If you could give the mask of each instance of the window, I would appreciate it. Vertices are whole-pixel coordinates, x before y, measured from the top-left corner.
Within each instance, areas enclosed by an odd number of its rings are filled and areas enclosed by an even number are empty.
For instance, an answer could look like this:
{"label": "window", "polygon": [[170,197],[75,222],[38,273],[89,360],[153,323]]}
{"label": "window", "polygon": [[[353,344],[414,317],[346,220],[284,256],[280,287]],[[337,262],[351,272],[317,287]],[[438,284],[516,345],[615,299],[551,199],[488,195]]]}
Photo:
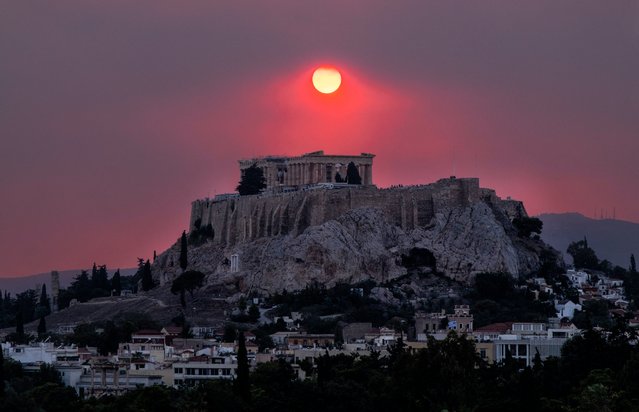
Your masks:
{"label": "window", "polygon": [[183,373],[183,368],[175,368],[174,371],[174,373],[181,374]]}
{"label": "window", "polygon": [[486,349],[480,349],[480,356],[482,359],[486,359]]}

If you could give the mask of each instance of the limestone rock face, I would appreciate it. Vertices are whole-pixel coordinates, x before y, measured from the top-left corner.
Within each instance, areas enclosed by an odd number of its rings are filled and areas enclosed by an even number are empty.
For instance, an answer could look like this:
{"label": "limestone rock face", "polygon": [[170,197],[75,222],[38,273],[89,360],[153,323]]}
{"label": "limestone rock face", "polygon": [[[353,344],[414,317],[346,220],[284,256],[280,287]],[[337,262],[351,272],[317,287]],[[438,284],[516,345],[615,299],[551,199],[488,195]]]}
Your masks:
{"label": "limestone rock face", "polygon": [[[516,275],[525,274],[538,270],[541,264],[541,251],[551,250],[539,240],[519,239],[511,223],[513,213],[526,213],[505,209],[488,199],[464,204],[437,207],[427,224],[402,228],[386,209],[367,206],[353,208],[332,219],[309,225],[302,232],[266,236],[235,243],[217,243],[213,241],[189,249],[189,269],[199,270],[208,275],[206,283],[230,294],[239,292],[248,293],[252,291],[264,294],[302,289],[312,281],[330,287],[338,283],[354,283],[371,279],[379,284],[408,275],[415,268],[424,271],[433,270],[461,282],[470,282],[475,274],[483,272],[504,272]],[[160,256],[154,266],[154,274],[162,280],[171,281],[181,269],[166,262],[178,262],[179,248],[177,244]],[[232,272],[230,264],[232,254],[239,257],[239,269]]]}

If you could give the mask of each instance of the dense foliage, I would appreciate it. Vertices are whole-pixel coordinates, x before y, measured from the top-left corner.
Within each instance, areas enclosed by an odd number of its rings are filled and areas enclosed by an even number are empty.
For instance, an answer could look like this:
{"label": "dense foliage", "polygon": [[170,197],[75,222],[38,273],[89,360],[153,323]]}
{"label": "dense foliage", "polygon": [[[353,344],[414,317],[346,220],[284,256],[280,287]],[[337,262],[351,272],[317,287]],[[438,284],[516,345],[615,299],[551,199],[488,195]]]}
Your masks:
{"label": "dense foliage", "polygon": [[190,270],[181,274],[173,280],[171,287],[171,292],[174,294],[180,294],[180,299],[182,307],[186,307],[185,292],[188,291],[192,299],[193,295],[193,291],[201,287],[202,287],[205,275],[201,272],[192,270]]}
{"label": "dense foliage", "polygon": [[362,180],[357,167],[353,162],[350,162],[347,167],[346,178],[346,182],[349,184],[353,184],[360,185],[362,181]]}
{"label": "dense foliage", "polygon": [[570,254],[573,259],[574,266],[578,268],[596,270],[600,269],[600,263],[594,250],[589,247],[587,239],[585,237],[583,240],[572,242],[567,249],[567,253]]}
{"label": "dense foliage", "polygon": [[547,318],[555,313],[554,307],[548,302],[541,299],[535,299],[531,291],[525,288],[518,288],[512,276],[504,273],[484,273],[476,275],[473,288],[467,295],[473,309],[474,321],[474,327],[478,327],[497,322],[516,321],[540,321],[545,322]]}
{"label": "dense foliage", "polygon": [[512,222],[514,227],[518,230],[518,236],[528,238],[532,233],[541,234],[543,226],[543,222],[539,218],[523,216],[515,218]]}
{"label": "dense foliage", "polygon": [[254,195],[259,193],[262,189],[266,188],[266,181],[264,175],[263,170],[254,164],[244,170],[240,181],[236,189],[241,196],[248,195]]}

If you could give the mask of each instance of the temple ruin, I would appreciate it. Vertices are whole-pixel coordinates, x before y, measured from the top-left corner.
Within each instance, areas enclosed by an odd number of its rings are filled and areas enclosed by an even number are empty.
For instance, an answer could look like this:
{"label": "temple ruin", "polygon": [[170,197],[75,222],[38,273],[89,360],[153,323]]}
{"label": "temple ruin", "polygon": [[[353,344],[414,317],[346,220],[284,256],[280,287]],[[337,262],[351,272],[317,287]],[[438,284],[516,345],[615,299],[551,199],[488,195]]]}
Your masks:
{"label": "temple ruin", "polygon": [[348,164],[352,162],[357,168],[362,181],[361,185],[372,185],[372,165],[375,155],[368,153],[362,153],[358,155],[335,155],[325,154],[322,150],[293,157],[281,156],[270,156],[240,160],[239,164],[242,175],[246,169],[254,165],[262,169],[266,182],[266,190],[270,191],[289,187],[294,188],[306,185],[311,185],[323,183],[339,183],[339,179],[345,179]]}

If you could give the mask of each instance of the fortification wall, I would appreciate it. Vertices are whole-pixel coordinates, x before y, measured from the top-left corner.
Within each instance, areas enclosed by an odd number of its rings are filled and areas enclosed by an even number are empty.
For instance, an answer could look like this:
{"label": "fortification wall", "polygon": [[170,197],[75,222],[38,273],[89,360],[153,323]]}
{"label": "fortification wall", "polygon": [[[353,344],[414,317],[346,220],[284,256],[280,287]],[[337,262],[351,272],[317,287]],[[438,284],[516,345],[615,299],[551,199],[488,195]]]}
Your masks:
{"label": "fortification wall", "polygon": [[[252,240],[257,238],[290,234],[296,236],[310,226],[314,226],[339,217],[349,210],[364,207],[372,207],[381,209],[389,222],[407,230],[428,224],[437,211],[447,208],[466,206],[476,202],[486,201],[487,191],[479,188],[479,178],[467,178],[461,179],[451,178],[440,180],[432,184],[381,189],[368,186],[360,186],[335,189],[320,189],[269,195],[246,196],[218,201],[210,199],[197,200],[192,203],[190,230],[195,229],[197,221],[202,228],[210,223],[214,231],[213,241],[225,247]],[[502,201],[492,192],[491,201],[496,202]]]}

